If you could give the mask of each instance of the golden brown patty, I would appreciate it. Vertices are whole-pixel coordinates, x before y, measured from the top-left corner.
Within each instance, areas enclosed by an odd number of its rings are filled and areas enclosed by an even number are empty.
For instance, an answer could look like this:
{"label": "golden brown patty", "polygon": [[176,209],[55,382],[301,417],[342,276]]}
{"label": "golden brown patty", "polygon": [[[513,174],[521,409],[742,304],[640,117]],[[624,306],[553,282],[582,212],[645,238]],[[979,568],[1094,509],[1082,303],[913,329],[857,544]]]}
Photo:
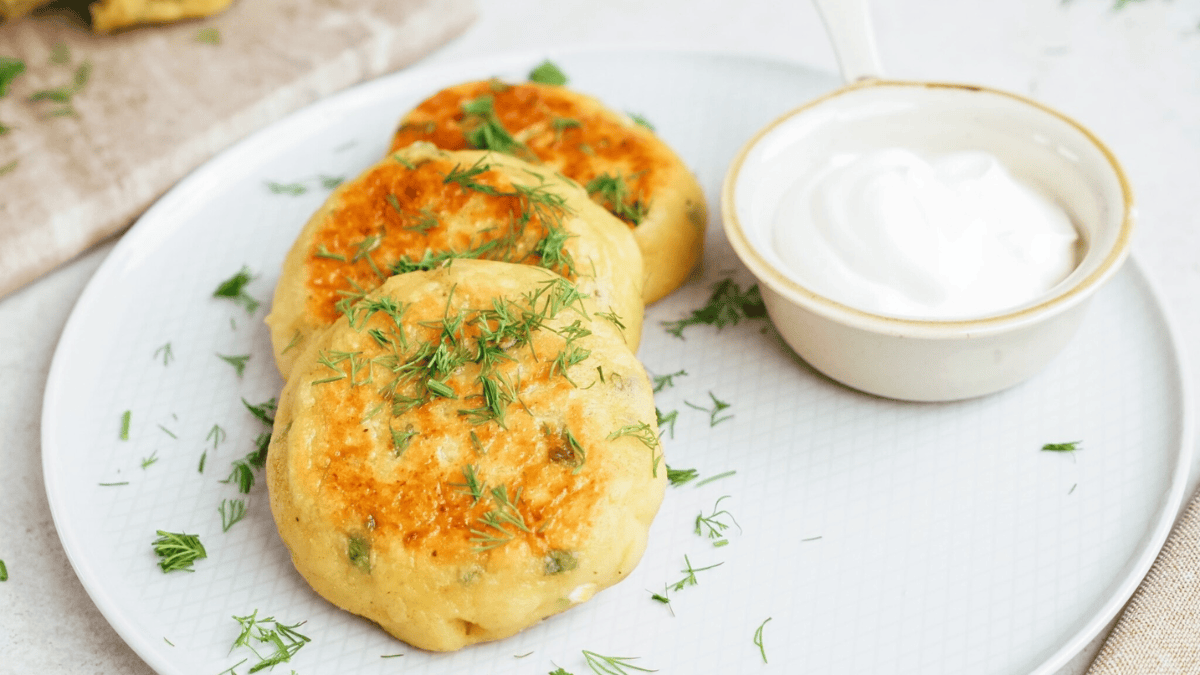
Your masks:
{"label": "golden brown patty", "polygon": [[277,363],[284,378],[314,332],[332,323],[354,302],[396,272],[436,267],[453,255],[544,266],[577,282],[602,311],[615,313],[625,325],[625,336],[634,350],[639,342],[643,312],[641,252],[626,226],[590,200],[579,187],[548,172],[507,155],[474,151],[447,152],[423,143],[395,153],[339,187],[310,219],[288,254],[276,289],[271,315],[267,318]]}
{"label": "golden brown patty", "polygon": [[232,0],[100,0],[90,5],[94,32],[104,33],[141,24],[156,23],[166,23],[186,19],[203,17],[218,13],[231,4]]}
{"label": "golden brown patty", "polygon": [[644,552],[648,528],[664,494],[666,469],[658,442],[651,386],[642,367],[610,321],[598,317],[570,282],[541,268],[490,261],[459,260],[442,269],[394,276],[310,345],[283,390],[268,457],[267,478],[274,518],[298,571],[319,594],[338,606],[375,621],[396,637],[425,650],[453,650],[472,643],[503,638],[582,601],[627,575]]}
{"label": "golden brown patty", "polygon": [[440,91],[405,116],[391,146],[396,150],[416,141],[428,141],[446,149],[490,148],[541,162],[586,187],[593,198],[632,226],[645,263],[644,299],[648,305],[680,287],[701,257],[707,214],[703,193],[697,181],[678,156],[648,128],[584,95],[562,87],[535,83],[507,84],[492,80],[462,84]]}

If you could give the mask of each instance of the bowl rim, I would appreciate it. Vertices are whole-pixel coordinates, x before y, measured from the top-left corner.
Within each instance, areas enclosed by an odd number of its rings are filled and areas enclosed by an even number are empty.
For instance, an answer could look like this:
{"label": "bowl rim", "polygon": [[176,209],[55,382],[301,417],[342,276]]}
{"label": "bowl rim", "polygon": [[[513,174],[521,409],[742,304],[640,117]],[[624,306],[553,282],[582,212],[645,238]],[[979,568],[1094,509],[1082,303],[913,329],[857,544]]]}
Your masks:
{"label": "bowl rim", "polygon": [[[843,86],[779,115],[744,143],[727,170],[721,190],[721,211],[724,231],[736,254],[758,279],[790,302],[825,318],[866,331],[903,337],[917,337],[929,339],[949,339],[1004,333],[1055,316],[1084,301],[1115,272],[1129,255],[1136,211],[1132,190],[1127,177],[1112,151],[1092,132],[1073,118],[1028,97],[983,85],[870,78],[865,78]],[[997,96],[1021,103],[1057,119],[1078,131],[1100,152],[1119,184],[1124,206],[1118,232],[1111,247],[1094,270],[1036,304],[1003,313],[978,318],[941,320],[893,317],[852,307],[813,291],[789,277],[755,248],[737,216],[734,195],[742,168],[750,152],[771,132],[789,120],[830,100],[865,89],[887,87],[949,89]]]}

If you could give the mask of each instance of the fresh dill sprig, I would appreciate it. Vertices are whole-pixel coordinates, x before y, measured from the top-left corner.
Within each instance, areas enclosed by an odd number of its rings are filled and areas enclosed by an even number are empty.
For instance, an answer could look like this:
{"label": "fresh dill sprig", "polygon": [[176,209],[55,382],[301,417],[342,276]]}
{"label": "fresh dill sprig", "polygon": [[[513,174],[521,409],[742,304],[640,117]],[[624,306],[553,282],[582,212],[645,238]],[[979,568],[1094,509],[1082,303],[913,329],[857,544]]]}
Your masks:
{"label": "fresh dill sprig", "polygon": [[753,644],[759,648],[760,654],[764,664],[769,663],[765,652],[763,634],[765,626],[772,618],[768,617],[756,629],[753,636]]}
{"label": "fresh dill sprig", "polygon": [[272,398],[258,405],[253,405],[246,401],[243,397],[242,402],[249,412],[261,422],[266,425],[270,426],[274,424],[274,417],[276,409],[276,399]]}
{"label": "fresh dill sprig", "polygon": [[653,392],[657,393],[666,388],[674,387],[674,377],[688,376],[686,370],[681,370],[674,373],[663,375],[657,375],[653,376]]}
{"label": "fresh dill sprig", "polygon": [[472,464],[468,464],[463,467],[461,471],[464,478],[464,483],[451,483],[451,486],[459,488],[458,492],[462,494],[469,495],[472,499],[472,506],[478,503],[485,493],[486,487],[486,483],[480,482],[475,472],[475,468]]}
{"label": "fresh dill sprig", "polygon": [[250,354],[236,355],[226,355],[215,353],[219,358],[234,367],[237,376],[242,377],[244,373],[247,363],[251,356]]}
{"label": "fresh dill sprig", "polygon": [[462,121],[463,136],[473,149],[491,150],[532,160],[536,156],[522,143],[514,138],[512,134],[504,127],[494,109],[494,101],[492,95],[486,95],[464,102],[461,107],[464,113]]}
{"label": "fresh dill sprig", "polygon": [[240,493],[244,494],[248,494],[251,490],[255,481],[255,477],[251,465],[244,459],[240,459],[233,462],[230,475],[225,479],[219,482],[223,484],[236,484]]}
{"label": "fresh dill sprig", "polygon": [[129,440],[131,421],[131,410],[127,410],[122,413],[121,420],[120,431],[119,436],[120,440],[125,441]]}
{"label": "fresh dill sprig", "polygon": [[1041,451],[1057,452],[1061,452],[1065,453],[1070,452],[1074,452],[1078,450],[1078,445],[1083,441],[1070,441],[1072,442],[1054,443],[1048,443],[1043,445]]}
{"label": "fresh dill sprig", "polygon": [[693,568],[687,555],[685,555],[685,569],[680,571],[685,574],[684,578],[677,582],[667,585],[670,590],[677,592],[688,586],[693,586],[698,585],[698,580],[695,573],[714,569],[724,563],[720,563],[700,568]]}
{"label": "fresh dill sprig", "polygon": [[177,440],[178,438],[176,434],[166,427],[161,424],[157,424],[158,428],[172,438]]}
{"label": "fresh dill sprig", "polygon": [[157,556],[161,559],[158,564],[164,573],[181,570],[190,572],[194,571],[193,564],[196,560],[206,558],[207,554],[197,535],[178,533],[173,533],[157,530],[158,538],[152,542],[152,546]]}
{"label": "fresh dill sprig", "polygon": [[611,213],[635,226],[639,225],[648,212],[649,207],[640,197],[631,195],[625,178],[619,173],[615,176],[603,173],[590,181],[585,187],[586,192],[595,199]]}
{"label": "fresh dill sprig", "polygon": [[172,350],[172,343],[168,342],[157,349],[154,353],[154,358],[158,358],[161,353],[164,366],[168,365],[174,357]]}
{"label": "fresh dill sprig", "polygon": [[212,297],[226,298],[244,306],[248,313],[252,314],[256,311],[260,304],[258,300],[248,295],[245,291],[245,287],[255,278],[247,266],[243,266],[238,272],[228,279],[220,283],[214,292]]}
{"label": "fresh dill sprig", "polygon": [[740,525],[729,511],[719,508],[720,502],[729,497],[725,495],[717,499],[713,507],[713,512],[705,517],[703,510],[696,516],[694,531],[697,536],[706,536],[713,541],[713,547],[727,546],[728,542],[723,533],[730,526],[720,518],[728,517],[741,532]]}
{"label": "fresh dill sprig", "polygon": [[684,403],[690,407],[710,414],[710,427],[714,427],[718,424],[735,416],[732,413],[721,417],[721,412],[731,407],[730,403],[718,400],[710,390],[709,394],[714,406],[711,409],[694,404],[685,400]]}
{"label": "fresh dill sprig", "polygon": [[237,499],[229,500],[223,499],[218,507],[218,511],[221,517],[223,532],[228,532],[231,527],[245,517],[247,511],[245,499]]}
{"label": "fresh dill sprig", "polygon": [[156,449],[150,456],[142,459],[140,465],[143,470],[144,470],[158,461]]}
{"label": "fresh dill sprig", "polygon": [[657,426],[660,428],[660,435],[665,427],[669,431],[671,438],[674,438],[675,429],[675,425],[678,415],[678,410],[673,410],[668,413],[664,414],[656,407]]}
{"label": "fresh dill sprig", "polygon": [[476,520],[491,530],[471,529],[471,541],[476,544],[476,552],[482,552],[501,546],[512,540],[515,535],[512,531],[505,529],[505,525],[511,525],[524,532],[531,532],[516,505],[523,490],[519,487],[511,498],[504,484],[490,489],[494,508]]}
{"label": "fresh dill sprig", "polygon": [[563,73],[555,63],[547,59],[531,70],[528,77],[529,81],[547,85],[562,86],[568,83],[568,77]]}
{"label": "fresh dill sprig", "polygon": [[630,663],[640,657],[605,656],[586,650],[581,650],[586,662],[596,675],[628,675],[630,671],[647,672],[657,672],[656,670],[643,667]]}
{"label": "fresh dill sprig", "polygon": [[709,325],[720,329],[728,325],[737,325],[742,319],[754,319],[766,317],[766,309],[758,285],[754,284],[743,291],[732,278],[725,278],[714,285],[712,293],[704,306],[691,312],[690,316],[680,320],[663,322],[668,333],[683,340],[683,330],[692,325]]}
{"label": "fresh dill sprig", "polygon": [[736,475],[736,470],[731,470],[708,477],[696,483],[695,487],[699,487],[724,478]]}
{"label": "fresh dill sprig", "polygon": [[607,440],[613,440],[625,436],[633,437],[644,444],[651,452],[652,476],[657,478],[657,468],[662,458],[658,450],[660,444],[659,439],[652,428],[648,423],[642,422],[637,424],[626,425],[614,431],[608,435]]}
{"label": "fresh dill sprig", "polygon": [[[243,617],[233,616],[241,627],[241,631],[231,647],[230,652],[239,647],[249,648],[258,660],[247,672],[254,673],[288,661],[311,639],[296,631],[304,622],[288,625],[283,624],[270,617],[258,619],[256,610],[251,614]],[[264,655],[254,648],[254,643],[271,646],[274,650]]]}
{"label": "fresh dill sprig", "polygon": [[697,470],[693,468],[687,469],[674,469],[667,465],[667,472],[668,482],[673,486],[677,487],[685,484],[697,478],[699,475]]}

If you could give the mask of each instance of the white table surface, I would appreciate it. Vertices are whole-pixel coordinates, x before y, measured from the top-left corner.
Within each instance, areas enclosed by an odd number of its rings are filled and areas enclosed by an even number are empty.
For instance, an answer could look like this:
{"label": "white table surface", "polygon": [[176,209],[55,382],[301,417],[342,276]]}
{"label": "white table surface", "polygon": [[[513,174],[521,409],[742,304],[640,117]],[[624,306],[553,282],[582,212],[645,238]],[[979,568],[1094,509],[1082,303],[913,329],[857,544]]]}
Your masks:
{"label": "white table surface", "polygon": [[[1191,361],[1189,378],[1195,392],[1200,388],[1200,207],[1200,3],[1193,0],[1139,0],[1114,10],[1114,0],[910,0],[904,3],[875,1],[873,8],[880,54],[889,77],[980,83],[1032,96],[1084,123],[1114,150],[1132,180],[1140,221],[1133,253],[1158,286]],[[53,351],[69,312],[87,281],[111,249],[111,241],[0,302],[0,557],[7,565],[11,578],[0,585],[0,673],[143,675],[153,672],[125,645],[100,614],[73,573],[57,537],[44,492],[40,450],[42,396]],[[478,21],[469,31],[422,63],[445,62],[495,53],[591,45],[659,46],[768,55],[836,71],[836,61],[815,11],[807,1],[739,0],[480,0]],[[1060,673],[1084,673],[1100,643],[1099,638]],[[1200,473],[1193,467],[1188,493],[1193,491]]]}

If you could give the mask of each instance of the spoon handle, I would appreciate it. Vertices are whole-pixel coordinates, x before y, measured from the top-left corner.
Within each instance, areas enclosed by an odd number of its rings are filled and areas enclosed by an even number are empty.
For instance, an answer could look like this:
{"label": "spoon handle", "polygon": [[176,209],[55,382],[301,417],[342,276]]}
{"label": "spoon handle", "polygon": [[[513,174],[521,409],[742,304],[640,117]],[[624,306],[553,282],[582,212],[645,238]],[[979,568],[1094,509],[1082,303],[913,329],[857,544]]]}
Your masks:
{"label": "spoon handle", "polygon": [[882,70],[875,43],[867,0],[813,0],[829,34],[843,79],[848,84],[862,79],[882,77]]}

